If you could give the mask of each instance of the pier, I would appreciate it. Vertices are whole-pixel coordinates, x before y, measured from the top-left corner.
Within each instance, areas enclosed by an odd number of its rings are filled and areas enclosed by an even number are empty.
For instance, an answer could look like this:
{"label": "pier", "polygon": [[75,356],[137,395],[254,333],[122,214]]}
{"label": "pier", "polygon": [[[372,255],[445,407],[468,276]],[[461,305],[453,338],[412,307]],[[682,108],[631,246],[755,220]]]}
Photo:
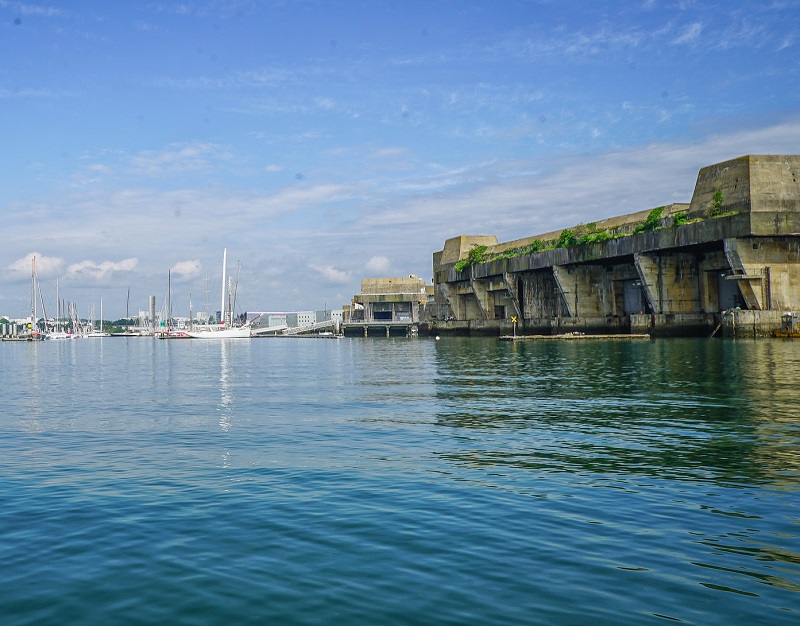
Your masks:
{"label": "pier", "polygon": [[404,321],[374,321],[366,322],[363,321],[359,322],[351,322],[343,325],[343,334],[348,337],[394,337],[398,336],[407,337],[418,335],[418,324]]}

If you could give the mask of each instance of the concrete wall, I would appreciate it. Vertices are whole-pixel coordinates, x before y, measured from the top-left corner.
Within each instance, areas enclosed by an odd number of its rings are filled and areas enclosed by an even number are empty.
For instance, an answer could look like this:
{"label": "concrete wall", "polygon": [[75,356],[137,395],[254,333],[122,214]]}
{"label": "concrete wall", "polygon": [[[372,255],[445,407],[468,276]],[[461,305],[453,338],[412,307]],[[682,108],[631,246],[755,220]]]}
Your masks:
{"label": "concrete wall", "polygon": [[361,281],[361,294],[365,295],[380,294],[418,294],[425,293],[426,284],[424,280],[417,277],[413,275],[406,277],[378,278],[366,278]]}

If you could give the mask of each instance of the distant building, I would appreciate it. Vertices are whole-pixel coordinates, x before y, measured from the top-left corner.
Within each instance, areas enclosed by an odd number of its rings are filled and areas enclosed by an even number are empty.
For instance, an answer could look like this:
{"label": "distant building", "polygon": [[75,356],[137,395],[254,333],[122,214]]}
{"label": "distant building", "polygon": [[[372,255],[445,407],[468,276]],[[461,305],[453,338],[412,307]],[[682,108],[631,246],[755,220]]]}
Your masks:
{"label": "distant building", "polygon": [[337,328],[342,322],[342,309],[338,310],[304,311],[258,312],[248,312],[243,316],[243,320],[250,322],[257,328],[263,328],[290,329],[312,327],[332,321]]}
{"label": "distant building", "polygon": [[298,311],[294,312],[290,312],[286,314],[287,325],[291,328],[309,326],[313,325],[316,320],[316,315],[314,311]]}
{"label": "distant building", "polygon": [[343,309],[333,310],[329,310],[315,311],[316,321],[318,323],[329,321],[332,321],[341,324],[343,319]]}

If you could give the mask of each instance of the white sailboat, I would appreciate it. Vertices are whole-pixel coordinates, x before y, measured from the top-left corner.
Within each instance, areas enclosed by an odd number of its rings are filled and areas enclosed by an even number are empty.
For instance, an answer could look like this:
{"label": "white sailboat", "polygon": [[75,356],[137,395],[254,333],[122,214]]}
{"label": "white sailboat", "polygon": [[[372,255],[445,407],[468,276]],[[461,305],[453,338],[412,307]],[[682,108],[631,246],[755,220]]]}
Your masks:
{"label": "white sailboat", "polygon": [[[37,307],[37,278],[35,266],[35,256],[32,257],[31,290],[32,307],[31,312],[31,322],[28,324],[29,330],[27,337],[28,340],[39,341],[44,339],[47,333],[42,333],[39,329]],[[46,326],[46,313],[45,316],[45,328]]]}
{"label": "white sailboat", "polygon": [[233,326],[233,313],[230,298],[225,299],[228,289],[227,280],[227,248],[225,248],[223,254],[222,287],[221,299],[220,322],[218,325],[210,325],[206,328],[197,330],[191,330],[186,333],[189,337],[197,339],[217,339],[240,338],[251,338],[251,330],[249,324],[241,326]]}
{"label": "white sailboat", "polygon": [[57,278],[56,283],[56,298],[57,308],[55,326],[53,331],[49,332],[46,338],[48,340],[70,340],[76,337],[73,333],[65,331],[62,324],[62,319],[61,303],[59,293],[59,283]]}
{"label": "white sailboat", "polygon": [[[100,313],[99,330],[95,330],[94,325],[94,319],[91,320],[90,324],[90,328],[88,332],[84,334],[84,337],[88,337],[92,338],[99,337],[106,337],[111,335],[103,330],[103,301],[101,297],[100,302]],[[94,314],[94,309],[92,305],[92,318]]]}

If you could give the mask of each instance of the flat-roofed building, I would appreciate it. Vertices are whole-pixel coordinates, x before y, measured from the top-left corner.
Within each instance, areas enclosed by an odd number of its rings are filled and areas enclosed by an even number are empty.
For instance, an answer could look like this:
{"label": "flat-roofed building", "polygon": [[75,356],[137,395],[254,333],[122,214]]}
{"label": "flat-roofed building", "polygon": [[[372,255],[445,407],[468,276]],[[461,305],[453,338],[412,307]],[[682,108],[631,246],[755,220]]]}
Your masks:
{"label": "flat-roofed building", "polygon": [[345,323],[345,334],[385,334],[406,334],[415,331],[428,300],[431,289],[424,280],[414,275],[406,277],[380,278],[366,278],[361,281],[361,293],[354,296],[349,309],[348,319]]}

